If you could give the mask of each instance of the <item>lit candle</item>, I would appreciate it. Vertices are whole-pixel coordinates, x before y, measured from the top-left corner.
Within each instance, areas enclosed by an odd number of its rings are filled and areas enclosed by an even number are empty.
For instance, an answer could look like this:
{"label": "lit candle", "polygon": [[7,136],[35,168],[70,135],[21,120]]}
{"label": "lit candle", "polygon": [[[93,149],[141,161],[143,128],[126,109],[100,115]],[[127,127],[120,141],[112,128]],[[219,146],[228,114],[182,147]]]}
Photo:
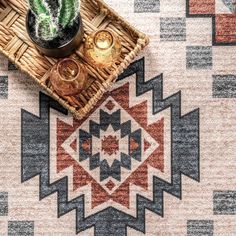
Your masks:
{"label": "lit candle", "polygon": [[65,60],[64,62],[60,63],[59,62],[58,69],[59,73],[62,78],[63,76],[63,79],[69,80],[73,80],[79,73],[79,68],[76,62],[72,60]]}
{"label": "lit candle", "polygon": [[71,58],[67,58],[60,61],[53,67],[51,72],[50,79],[51,82],[53,87],[58,94],[64,96],[70,96],[75,95],[82,91],[84,89],[85,83],[87,76],[87,72],[83,65],[76,60]]}
{"label": "lit candle", "polygon": [[108,31],[98,31],[95,35],[94,40],[97,47],[103,50],[107,49],[111,47],[113,43],[113,38],[112,34]]}
{"label": "lit candle", "polygon": [[115,36],[111,31],[107,30],[103,29],[105,30],[100,30],[93,33],[88,36],[85,42],[84,53],[85,57],[90,64],[95,65],[98,67],[103,68],[111,66],[112,64],[116,62],[119,57],[121,53],[121,43],[118,37]]}

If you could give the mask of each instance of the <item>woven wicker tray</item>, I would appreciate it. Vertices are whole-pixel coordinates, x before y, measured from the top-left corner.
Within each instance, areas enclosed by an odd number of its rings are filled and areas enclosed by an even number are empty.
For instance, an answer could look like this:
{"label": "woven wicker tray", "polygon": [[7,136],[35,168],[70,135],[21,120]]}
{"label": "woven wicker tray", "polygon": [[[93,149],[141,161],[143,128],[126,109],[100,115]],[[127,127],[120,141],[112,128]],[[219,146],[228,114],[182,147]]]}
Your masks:
{"label": "woven wicker tray", "polygon": [[72,113],[76,118],[81,119],[88,113],[121,73],[127,68],[137,54],[147,45],[149,40],[147,36],[137,30],[128,23],[101,0],[81,0],[81,13],[84,25],[85,33],[84,37],[87,37],[88,34],[98,29],[107,29],[112,30],[115,35],[120,37],[122,44],[122,52],[118,62],[108,69],[99,69],[87,62],[83,56],[83,43],[71,57],[76,58],[82,62],[86,67],[89,73],[88,81],[85,90],[81,93],[75,96],[66,96],[62,97],[57,94],[53,89],[50,82],[49,77],[51,69],[57,61],[56,59],[43,56],[39,54],[35,47],[29,39],[25,27],[25,18],[28,8],[26,0],[0,0],[0,51],[9,58],[12,62],[16,64],[19,69],[26,73],[36,81],[51,96]]}

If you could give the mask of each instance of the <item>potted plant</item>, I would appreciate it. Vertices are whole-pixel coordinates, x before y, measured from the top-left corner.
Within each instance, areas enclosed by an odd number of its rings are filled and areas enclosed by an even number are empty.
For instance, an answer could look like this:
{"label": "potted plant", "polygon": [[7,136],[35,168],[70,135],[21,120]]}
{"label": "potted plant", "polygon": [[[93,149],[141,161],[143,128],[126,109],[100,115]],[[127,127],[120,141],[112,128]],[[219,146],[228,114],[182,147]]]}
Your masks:
{"label": "potted plant", "polygon": [[30,38],[36,46],[39,51],[43,54],[47,56],[59,58],[68,56],[79,46],[82,41],[83,37],[83,27],[81,18],[80,13],[80,0],[28,0],[30,9],[27,14],[26,21],[26,26],[28,34]]}

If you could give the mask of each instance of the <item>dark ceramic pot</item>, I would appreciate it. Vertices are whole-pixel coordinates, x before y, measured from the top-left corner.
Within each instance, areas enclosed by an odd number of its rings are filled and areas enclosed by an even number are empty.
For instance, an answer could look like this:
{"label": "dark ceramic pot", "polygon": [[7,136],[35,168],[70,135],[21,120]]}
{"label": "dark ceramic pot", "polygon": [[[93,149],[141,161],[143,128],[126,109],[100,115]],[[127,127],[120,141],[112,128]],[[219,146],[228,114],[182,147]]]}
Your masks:
{"label": "dark ceramic pot", "polygon": [[66,57],[72,54],[74,50],[76,50],[82,42],[84,33],[82,21],[80,14],[74,21],[74,25],[66,27],[65,29],[61,29],[58,37],[57,37],[52,40],[47,41],[36,37],[35,24],[36,26],[36,18],[34,14],[29,10],[26,17],[26,28],[29,36],[32,41],[40,53],[46,56],[57,58],[61,58]]}

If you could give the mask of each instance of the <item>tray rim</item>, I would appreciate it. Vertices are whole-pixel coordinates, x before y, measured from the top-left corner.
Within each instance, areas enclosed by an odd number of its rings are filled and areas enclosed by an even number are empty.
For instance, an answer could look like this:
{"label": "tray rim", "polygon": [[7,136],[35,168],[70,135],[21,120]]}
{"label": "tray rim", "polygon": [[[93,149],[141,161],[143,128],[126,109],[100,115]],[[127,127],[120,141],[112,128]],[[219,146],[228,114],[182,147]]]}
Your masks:
{"label": "tray rim", "polygon": [[[70,104],[66,100],[62,98],[50,89],[33,75],[31,72],[22,67],[20,62],[16,61],[14,57],[10,54],[5,51],[4,48],[0,48],[0,52],[7,57],[10,61],[16,65],[19,70],[28,75],[32,79],[37,82],[37,83],[48,95],[52,97],[65,108],[72,113],[74,117],[80,120],[84,118],[93,108],[102,97],[103,97],[104,93],[108,91],[121,73],[128,67],[136,56],[142,51],[144,47],[148,45],[149,41],[149,37],[145,34],[140,31],[133,26],[125,19],[121,16],[112,8],[106,3],[102,0],[91,0],[96,3],[97,3],[100,8],[100,12],[104,12],[105,14],[110,13],[114,17],[121,21],[124,26],[131,30],[138,35],[137,39],[137,43],[135,45],[134,49],[128,53],[124,59],[119,65],[116,70],[113,71],[106,81],[102,83],[102,85],[92,98],[86,103],[84,107],[78,110]],[[8,28],[8,30],[13,32],[14,34],[13,38],[18,35],[12,30],[1,22],[0,23],[2,25]]]}

